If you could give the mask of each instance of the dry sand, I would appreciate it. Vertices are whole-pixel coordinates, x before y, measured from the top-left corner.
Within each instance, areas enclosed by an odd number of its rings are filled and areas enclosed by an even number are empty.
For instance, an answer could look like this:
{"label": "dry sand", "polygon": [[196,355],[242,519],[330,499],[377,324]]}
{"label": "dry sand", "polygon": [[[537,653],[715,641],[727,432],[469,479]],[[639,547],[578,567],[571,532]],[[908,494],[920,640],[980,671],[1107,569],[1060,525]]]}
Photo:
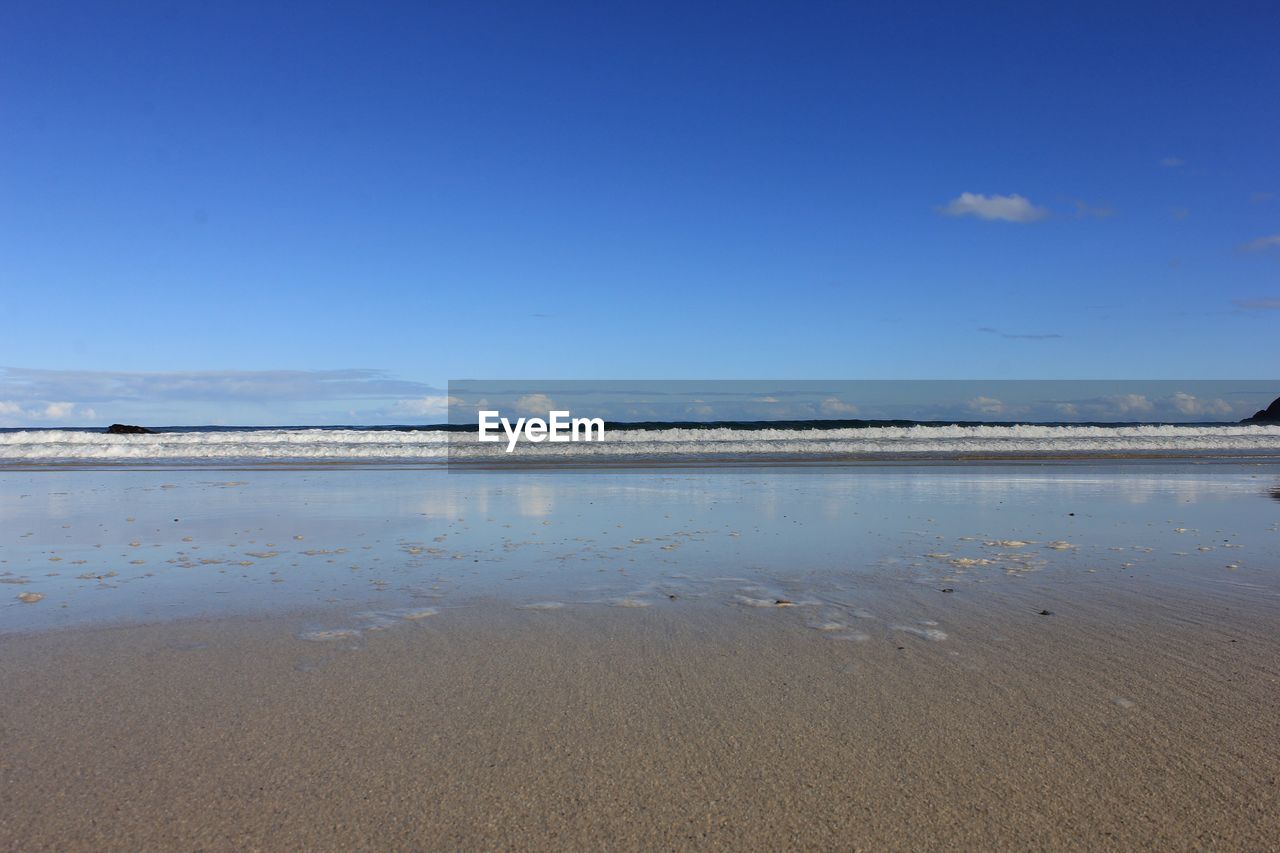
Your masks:
{"label": "dry sand", "polygon": [[1269,600],[1246,607],[1227,599],[1160,600],[1118,595],[1097,603],[1051,601],[1052,616],[1037,615],[1038,601],[947,596],[947,640],[939,642],[869,624],[867,642],[833,640],[792,612],[679,601],[643,609],[576,607],[535,613],[500,603],[459,608],[351,642],[310,643],[297,639],[303,619],[205,621],[55,632],[0,640],[1,844],[5,849],[720,848],[1194,848],[1275,849],[1280,833],[1280,619]]}

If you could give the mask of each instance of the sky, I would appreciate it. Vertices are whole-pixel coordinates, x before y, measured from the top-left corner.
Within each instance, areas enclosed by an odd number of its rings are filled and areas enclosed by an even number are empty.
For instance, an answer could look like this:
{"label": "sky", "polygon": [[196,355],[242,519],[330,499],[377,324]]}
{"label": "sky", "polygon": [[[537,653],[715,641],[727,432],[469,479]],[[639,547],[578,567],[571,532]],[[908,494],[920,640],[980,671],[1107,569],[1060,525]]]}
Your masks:
{"label": "sky", "polygon": [[457,378],[1275,379],[1280,318],[1280,18],[1267,3],[325,3],[54,2],[9,4],[0,12],[0,426],[110,423],[355,423],[439,421],[446,383]]}

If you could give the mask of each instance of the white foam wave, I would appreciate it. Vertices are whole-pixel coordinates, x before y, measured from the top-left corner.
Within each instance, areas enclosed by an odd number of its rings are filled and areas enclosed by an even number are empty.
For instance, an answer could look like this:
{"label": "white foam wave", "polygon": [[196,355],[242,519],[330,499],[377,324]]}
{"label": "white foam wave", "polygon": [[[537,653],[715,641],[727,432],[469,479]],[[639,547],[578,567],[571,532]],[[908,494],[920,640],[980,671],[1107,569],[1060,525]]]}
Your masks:
{"label": "white foam wave", "polygon": [[0,433],[0,464],[41,463],[150,463],[396,462],[443,463],[449,460],[508,462],[544,459],[548,461],[597,461],[658,459],[815,458],[942,458],[972,456],[1227,455],[1280,453],[1280,425],[1198,426],[920,426],[835,429],[708,429],[612,430],[601,443],[521,444],[513,455],[506,453],[504,444],[479,444],[470,433],[431,431],[320,429],[276,429],[121,435],[60,430],[29,430]]}

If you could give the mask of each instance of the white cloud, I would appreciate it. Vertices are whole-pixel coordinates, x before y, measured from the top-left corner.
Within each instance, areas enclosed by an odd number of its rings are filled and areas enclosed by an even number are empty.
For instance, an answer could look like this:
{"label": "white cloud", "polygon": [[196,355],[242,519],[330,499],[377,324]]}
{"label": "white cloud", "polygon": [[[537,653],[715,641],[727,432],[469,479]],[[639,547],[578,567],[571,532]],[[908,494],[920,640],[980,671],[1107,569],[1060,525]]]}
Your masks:
{"label": "white cloud", "polygon": [[1000,400],[995,398],[983,396],[979,396],[968,401],[967,406],[970,411],[982,415],[993,415],[1005,413],[1005,404]]}
{"label": "white cloud", "polygon": [[1169,168],[1178,168],[1187,165],[1183,159],[1173,156],[1169,156],[1161,159],[1159,163],[1162,167]]}
{"label": "white cloud", "polygon": [[1263,251],[1268,249],[1280,247],[1280,234],[1275,234],[1258,238],[1242,245],[1240,249],[1245,252]]}
{"label": "white cloud", "polygon": [[1058,401],[1054,408],[1063,419],[1106,422],[1111,421],[1183,421],[1188,419],[1206,421],[1225,421],[1238,419],[1242,414],[1236,411],[1234,405],[1221,398],[1198,398],[1190,393],[1179,391],[1165,396],[1153,397],[1141,394],[1123,394],[1077,400]]}
{"label": "white cloud", "polygon": [[24,425],[43,424],[51,422],[74,422],[84,424],[97,420],[97,413],[91,408],[81,407],[72,402],[62,401],[40,401],[30,402],[25,405],[15,400],[0,400],[0,425]]}
{"label": "white cloud", "polygon": [[1118,415],[1126,415],[1150,413],[1154,410],[1154,405],[1145,395],[1137,394],[1125,394],[1105,397],[1104,402]]}
{"label": "white cloud", "polygon": [[[430,399],[444,392],[425,383],[394,378],[384,371],[369,369],[302,370],[179,371],[144,372],[65,370],[0,367],[0,400],[13,404],[0,407],[0,416],[7,425],[17,426],[40,423],[88,424],[98,420],[97,408],[107,413],[106,418],[123,422],[156,424],[250,422],[277,422],[275,418],[304,418],[303,422],[328,423],[340,416],[345,424],[358,420],[359,406],[322,407],[327,402],[379,401],[379,408],[366,410],[364,417],[378,417],[383,423],[390,412],[410,413],[429,410]],[[417,410],[410,402],[398,406],[397,401],[419,401]]]}
{"label": "white cloud", "polygon": [[401,400],[397,401],[392,408],[392,413],[420,417],[446,414],[450,405],[456,403],[457,399],[446,395],[432,394],[420,398]]}
{"label": "white cloud", "polygon": [[1018,194],[988,196],[983,194],[964,192],[939,210],[944,214],[955,217],[972,215],[984,220],[996,220],[1021,223],[1027,223],[1043,219],[1050,215],[1050,210],[1035,206],[1026,198]]}
{"label": "white cloud", "polygon": [[1234,300],[1234,304],[1241,309],[1250,311],[1273,310],[1280,310],[1280,297],[1262,297],[1264,298],[1240,299]]}
{"label": "white cloud", "polygon": [[0,371],[0,393],[24,399],[102,401],[138,400],[143,401],[259,401],[400,398],[439,393],[437,389],[420,382],[390,378],[385,371],[368,369],[312,370],[210,371],[133,372],[55,370],[3,367]]}
{"label": "white cloud", "polygon": [[1181,391],[1176,393],[1168,400],[1173,408],[1183,415],[1192,416],[1226,416],[1232,414],[1232,406],[1222,399],[1201,400],[1190,394]]}
{"label": "white cloud", "polygon": [[519,414],[544,417],[557,406],[547,394],[537,393],[522,396],[515,401],[515,406]]}
{"label": "white cloud", "polygon": [[857,415],[859,410],[857,406],[846,402],[836,397],[830,397],[823,400],[819,407],[822,414],[827,415],[850,416]]}

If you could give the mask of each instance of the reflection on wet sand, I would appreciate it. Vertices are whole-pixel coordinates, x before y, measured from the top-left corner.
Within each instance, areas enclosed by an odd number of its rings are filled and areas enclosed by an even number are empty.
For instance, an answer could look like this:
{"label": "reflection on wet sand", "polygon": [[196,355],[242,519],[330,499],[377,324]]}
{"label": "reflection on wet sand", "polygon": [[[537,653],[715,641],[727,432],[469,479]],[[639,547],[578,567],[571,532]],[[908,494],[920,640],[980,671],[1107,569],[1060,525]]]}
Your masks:
{"label": "reflection on wet sand", "polygon": [[[720,471],[634,470],[623,472],[477,472],[463,475],[417,470],[246,471],[229,481],[196,471],[79,471],[6,475],[0,500],[7,522],[0,552],[0,583],[13,589],[4,629],[15,632],[112,620],[136,621],[291,610],[346,610],[349,623],[317,626],[315,631],[363,632],[392,626],[354,614],[392,614],[497,597],[522,607],[603,605],[630,608],[700,600],[741,607],[745,600],[792,604],[862,599],[895,587],[986,588],[1014,582],[1147,579],[1162,584],[1218,584],[1224,572],[1272,591],[1277,521],[1259,498],[1259,483],[1275,482],[1269,466],[1256,464],[1079,464],[1044,466],[892,466]],[[849,615],[838,608],[817,622],[845,624]],[[1280,489],[1263,485],[1262,496],[1280,499]],[[883,617],[909,625],[911,613]]]}

